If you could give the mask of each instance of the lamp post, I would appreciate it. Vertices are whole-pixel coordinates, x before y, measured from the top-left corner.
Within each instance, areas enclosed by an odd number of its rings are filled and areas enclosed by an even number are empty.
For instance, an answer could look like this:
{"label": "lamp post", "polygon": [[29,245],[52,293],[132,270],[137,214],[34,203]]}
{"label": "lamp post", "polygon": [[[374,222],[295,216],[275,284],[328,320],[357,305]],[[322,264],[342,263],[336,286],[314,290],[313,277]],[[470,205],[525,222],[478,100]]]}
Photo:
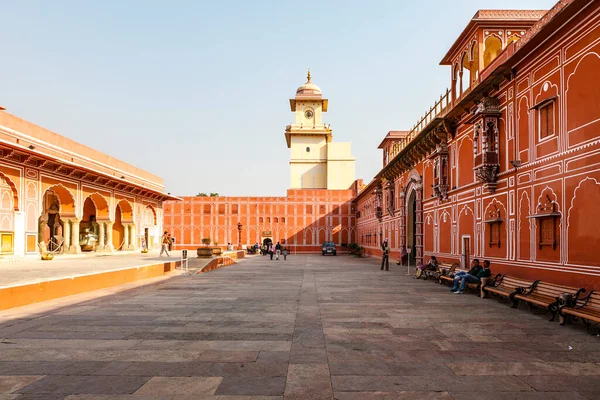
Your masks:
{"label": "lamp post", "polygon": [[238,230],[238,246],[237,248],[238,250],[242,250],[241,239],[242,226],[241,222],[238,222],[237,226]]}

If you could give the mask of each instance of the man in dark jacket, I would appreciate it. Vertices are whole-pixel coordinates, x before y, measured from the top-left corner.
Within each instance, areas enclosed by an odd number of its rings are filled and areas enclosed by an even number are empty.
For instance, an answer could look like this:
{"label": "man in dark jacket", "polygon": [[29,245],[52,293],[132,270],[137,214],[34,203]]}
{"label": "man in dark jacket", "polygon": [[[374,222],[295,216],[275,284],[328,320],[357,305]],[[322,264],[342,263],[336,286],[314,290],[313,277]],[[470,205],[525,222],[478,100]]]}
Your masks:
{"label": "man in dark jacket", "polygon": [[389,272],[389,255],[390,249],[388,245],[387,238],[386,239],[381,245],[382,253],[382,259],[381,270],[384,270],[384,264],[385,266],[385,270]]}
{"label": "man in dark jacket", "polygon": [[[476,274],[484,268],[479,264],[479,259],[473,259],[472,265],[473,265],[471,269],[467,272],[463,271],[460,271],[454,275],[454,285],[458,287],[458,285],[457,281],[459,281],[464,275],[469,274],[474,276],[478,275]],[[457,291],[454,288],[453,291]]]}
{"label": "man in dark jacket", "polygon": [[[467,283],[480,283],[482,278],[488,278],[491,276],[490,263],[488,260],[484,260],[483,265],[483,269],[479,271],[476,275],[471,275],[468,273],[460,278],[457,282],[457,280],[454,281],[454,286],[452,290],[453,292],[458,294],[462,294],[464,290]],[[460,287],[458,287],[458,283],[460,280]]]}

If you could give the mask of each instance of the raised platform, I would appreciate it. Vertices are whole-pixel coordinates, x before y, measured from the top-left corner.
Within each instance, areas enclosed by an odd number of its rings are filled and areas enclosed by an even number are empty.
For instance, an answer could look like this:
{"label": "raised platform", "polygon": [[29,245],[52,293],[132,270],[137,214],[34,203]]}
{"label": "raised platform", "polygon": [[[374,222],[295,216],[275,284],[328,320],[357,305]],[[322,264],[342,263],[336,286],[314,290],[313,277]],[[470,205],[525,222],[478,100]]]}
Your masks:
{"label": "raised platform", "polygon": [[174,270],[179,263],[180,252],[172,252],[170,257],[159,257],[157,252],[153,253],[105,254],[88,255],[77,257],[58,257],[51,261],[29,260],[6,264],[0,264],[0,310],[34,303],[71,295],[164,275]]}

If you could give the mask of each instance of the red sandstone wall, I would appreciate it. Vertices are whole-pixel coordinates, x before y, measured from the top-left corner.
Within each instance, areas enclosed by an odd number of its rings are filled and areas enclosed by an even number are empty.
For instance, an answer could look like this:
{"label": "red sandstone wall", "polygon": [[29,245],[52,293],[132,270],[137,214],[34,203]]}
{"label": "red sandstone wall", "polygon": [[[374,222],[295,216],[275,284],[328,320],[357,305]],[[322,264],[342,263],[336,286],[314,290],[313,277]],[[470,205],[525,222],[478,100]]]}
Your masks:
{"label": "red sandstone wall", "polygon": [[338,244],[339,250],[343,251],[341,244],[355,242],[355,217],[351,202],[355,191],[349,190],[288,190],[287,197],[184,197],[182,201],[164,203],[165,227],[176,240],[175,248],[193,249],[202,246],[201,239],[207,237],[222,246],[230,242],[237,246],[238,240],[238,222],[242,223],[242,236],[241,243],[245,245],[262,243],[263,239],[269,237],[275,242],[279,241],[290,247],[292,252],[320,252],[323,242],[331,240]]}

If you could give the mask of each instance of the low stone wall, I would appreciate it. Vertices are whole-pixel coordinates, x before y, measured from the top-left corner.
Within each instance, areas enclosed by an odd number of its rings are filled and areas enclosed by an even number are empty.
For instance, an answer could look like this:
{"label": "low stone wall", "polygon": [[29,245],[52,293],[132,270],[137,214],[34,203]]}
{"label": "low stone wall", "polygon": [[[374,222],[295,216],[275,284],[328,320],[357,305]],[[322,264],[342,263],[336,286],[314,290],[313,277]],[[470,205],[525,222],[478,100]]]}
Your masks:
{"label": "low stone wall", "polygon": [[209,263],[198,272],[198,274],[208,272],[217,269],[236,264],[235,260],[232,258],[228,256],[220,256],[222,257],[217,257],[212,259]]}
{"label": "low stone wall", "polygon": [[59,279],[4,288],[0,289],[0,310],[31,304],[72,295],[119,285],[145,279],[158,277],[169,273],[179,266],[180,262],[176,261],[143,266],[127,268],[119,270]]}

